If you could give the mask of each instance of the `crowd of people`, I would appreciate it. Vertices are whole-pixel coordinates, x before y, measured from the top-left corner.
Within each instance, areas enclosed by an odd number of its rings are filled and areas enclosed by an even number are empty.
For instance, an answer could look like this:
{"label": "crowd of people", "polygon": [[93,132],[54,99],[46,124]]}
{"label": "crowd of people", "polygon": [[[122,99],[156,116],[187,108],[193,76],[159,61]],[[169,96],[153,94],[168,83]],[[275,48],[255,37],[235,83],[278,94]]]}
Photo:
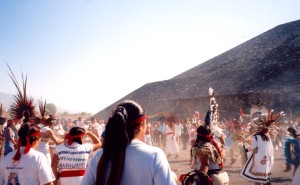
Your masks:
{"label": "crowd of people", "polygon": [[[65,119],[57,119],[52,115],[34,116],[30,114],[23,114],[23,119],[9,119],[3,122],[1,136],[2,140],[0,170],[0,184],[56,184],[65,185],[70,184],[74,185],[115,184],[129,185],[140,184],[168,184],[187,183],[188,175],[184,174],[179,178],[170,167],[169,160],[178,158],[181,154],[181,150],[190,150],[190,158],[186,160],[190,163],[192,171],[201,172],[201,184],[229,184],[229,175],[224,169],[225,160],[229,160],[231,166],[239,159],[241,166],[241,177],[256,184],[271,184],[271,174],[274,163],[274,151],[279,147],[284,147],[286,166],[285,172],[290,172],[294,174],[293,185],[297,184],[300,168],[298,168],[300,159],[300,136],[298,132],[298,125],[293,122],[283,122],[277,123],[281,114],[273,115],[263,114],[251,123],[246,123],[238,119],[217,122],[217,129],[211,124],[212,119],[201,119],[197,113],[189,119],[179,119],[173,114],[166,115],[164,119],[151,120],[146,114],[141,105],[128,99],[118,105],[109,119],[105,121],[93,117],[85,120],[81,117],[75,120]],[[212,112],[208,112],[208,118]]]}

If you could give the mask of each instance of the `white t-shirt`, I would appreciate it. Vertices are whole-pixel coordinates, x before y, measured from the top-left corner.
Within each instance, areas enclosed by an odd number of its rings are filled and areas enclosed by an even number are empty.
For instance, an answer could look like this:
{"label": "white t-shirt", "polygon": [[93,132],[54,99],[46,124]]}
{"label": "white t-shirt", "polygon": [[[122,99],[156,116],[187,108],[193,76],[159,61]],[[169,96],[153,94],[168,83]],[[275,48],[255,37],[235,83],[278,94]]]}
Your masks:
{"label": "white t-shirt", "polygon": [[20,150],[21,156],[19,163],[14,165],[12,159],[16,152],[16,150],[10,153],[6,156],[2,158],[0,165],[0,184],[7,184],[15,182],[19,182],[19,184],[24,185],[38,185],[45,184],[51,182],[55,180],[50,164],[46,158],[44,154],[31,148],[27,154],[23,154],[24,148],[22,146]]}
{"label": "white t-shirt", "polygon": [[[160,148],[148,145],[142,142],[137,140],[133,140],[126,148],[126,156],[124,166],[123,173],[120,185],[177,185],[171,171],[168,161],[164,153]],[[80,185],[94,185],[96,180],[97,166],[100,159],[103,153],[102,148],[94,157],[90,163],[82,181]],[[111,169],[107,169],[108,171]]]}
{"label": "white t-shirt", "polygon": [[[59,159],[57,167],[58,167],[58,172],[74,170],[85,170],[86,168],[90,153],[93,151],[93,145],[89,143],[82,144],[76,143],[78,142],[73,142],[71,146],[70,146],[65,143],[60,144],[55,147],[55,153],[57,154]],[[60,177],[59,179],[60,185],[79,185],[81,181],[82,177],[83,176],[79,176],[75,177]]]}

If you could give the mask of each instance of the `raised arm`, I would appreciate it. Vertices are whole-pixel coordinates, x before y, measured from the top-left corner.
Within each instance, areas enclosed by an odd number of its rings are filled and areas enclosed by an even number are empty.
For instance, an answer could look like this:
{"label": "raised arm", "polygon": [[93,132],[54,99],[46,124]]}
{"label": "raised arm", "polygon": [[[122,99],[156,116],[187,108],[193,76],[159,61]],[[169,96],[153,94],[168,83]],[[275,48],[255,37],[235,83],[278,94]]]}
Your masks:
{"label": "raised arm", "polygon": [[93,145],[93,151],[94,151],[102,147],[102,143],[99,139],[99,137],[98,139],[95,135],[88,131],[87,130],[85,134],[89,136],[91,138]]}
{"label": "raised arm", "polygon": [[57,138],[54,134],[52,130],[47,130],[47,132],[46,132],[49,138],[50,137],[55,143],[56,145],[57,143],[57,145],[62,143],[64,140],[64,139]]}

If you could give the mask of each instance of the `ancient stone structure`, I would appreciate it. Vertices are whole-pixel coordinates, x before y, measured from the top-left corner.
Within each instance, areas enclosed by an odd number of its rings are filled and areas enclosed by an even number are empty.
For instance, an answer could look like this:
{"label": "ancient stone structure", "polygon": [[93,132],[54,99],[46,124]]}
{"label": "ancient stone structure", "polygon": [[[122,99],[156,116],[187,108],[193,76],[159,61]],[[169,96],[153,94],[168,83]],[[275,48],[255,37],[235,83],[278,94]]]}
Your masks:
{"label": "ancient stone structure", "polygon": [[216,96],[219,106],[220,118],[225,117],[238,117],[240,107],[248,114],[252,103],[261,100],[268,108],[272,108],[278,111],[282,110],[286,112],[287,116],[300,117],[300,20],[278,26],[228,51],[205,62],[169,80],[150,83],[146,84],[98,113],[95,116],[107,119],[116,104],[125,99],[132,99],[137,101],[144,106],[148,114],[152,115],[161,112],[172,112],[180,117],[192,116],[195,110],[199,111],[202,116],[208,110],[209,102],[208,90],[211,86],[216,92]]}

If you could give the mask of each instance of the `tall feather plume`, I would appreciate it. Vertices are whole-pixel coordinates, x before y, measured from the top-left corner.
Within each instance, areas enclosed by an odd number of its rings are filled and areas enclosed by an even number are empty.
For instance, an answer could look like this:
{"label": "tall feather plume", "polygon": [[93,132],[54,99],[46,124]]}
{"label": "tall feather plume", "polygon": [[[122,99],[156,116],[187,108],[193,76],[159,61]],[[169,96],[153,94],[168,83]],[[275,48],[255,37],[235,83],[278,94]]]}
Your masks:
{"label": "tall feather plume", "polygon": [[13,96],[15,101],[14,101],[10,108],[10,113],[12,118],[18,120],[22,120],[20,119],[24,118],[23,122],[25,122],[29,121],[29,118],[35,115],[34,109],[35,109],[34,101],[32,97],[28,97],[27,94],[27,75],[24,80],[24,77],[22,73],[22,88],[20,87],[18,82],[13,72],[8,64],[7,65],[9,69],[10,73],[9,75],[12,80],[14,84],[17,89],[17,94]]}
{"label": "tall feather plume", "polygon": [[4,125],[6,121],[6,117],[4,117],[4,114],[5,110],[1,102],[0,107],[0,125]]}
{"label": "tall feather plume", "polygon": [[49,111],[48,113],[46,106],[47,105],[46,100],[44,102],[41,98],[41,100],[39,100],[39,108],[41,120],[42,123],[50,126],[55,125],[54,119],[55,121],[55,116],[53,115],[49,115]]}
{"label": "tall feather plume", "polygon": [[2,117],[4,113],[4,108],[1,102],[0,107],[0,117]]}
{"label": "tall feather plume", "polygon": [[266,128],[268,129],[268,133],[272,136],[273,136],[279,133],[277,133],[278,128],[278,124],[281,118],[283,118],[283,116],[285,116],[284,112],[280,112],[274,115],[274,113],[273,115],[274,110],[270,110],[268,113],[264,114],[262,114],[258,117],[253,119],[253,123],[251,124],[250,133],[252,134],[256,134],[263,130],[262,129]]}
{"label": "tall feather plume", "polygon": [[267,116],[267,120],[265,121],[270,122],[268,121],[272,120],[272,114],[274,110],[272,109],[270,110],[269,111]]}
{"label": "tall feather plume", "polygon": [[44,118],[48,115],[48,112],[46,110],[46,100],[43,102],[42,98],[40,101],[39,99],[39,107],[40,115],[43,119]]}

